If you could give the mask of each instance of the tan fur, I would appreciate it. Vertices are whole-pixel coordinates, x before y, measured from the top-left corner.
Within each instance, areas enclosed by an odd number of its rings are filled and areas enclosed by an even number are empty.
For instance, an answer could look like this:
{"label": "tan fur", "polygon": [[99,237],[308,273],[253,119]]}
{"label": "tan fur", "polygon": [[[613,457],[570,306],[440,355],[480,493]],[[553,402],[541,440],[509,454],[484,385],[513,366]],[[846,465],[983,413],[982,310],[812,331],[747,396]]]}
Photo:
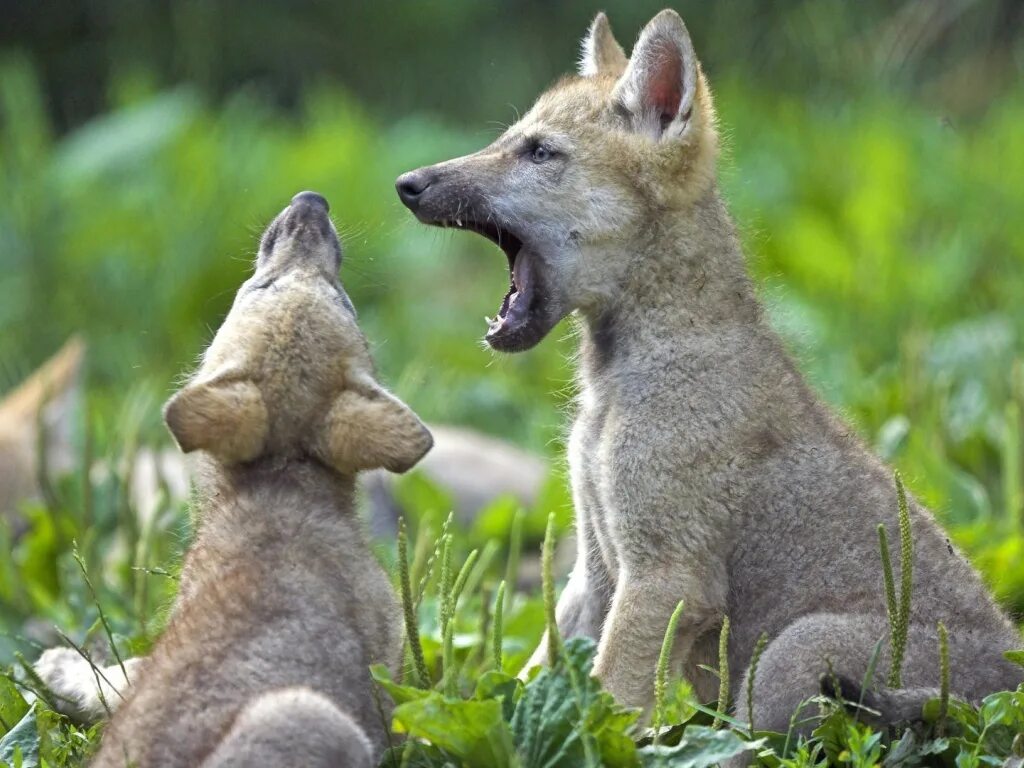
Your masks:
{"label": "tan fur", "polygon": [[[341,254],[323,199],[304,192],[267,228],[254,276],[243,286],[194,377],[166,405],[167,425],[183,450],[202,450],[198,531],[182,572],[179,595],[168,628],[152,653],[129,672],[133,681],[106,732],[94,766],[359,766],[372,766],[387,742],[388,723],[375,698],[367,666],[374,663],[398,664],[400,647],[399,610],[388,579],[366,545],[352,506],[356,471],[369,467],[410,468],[431,447],[431,436],[416,416],[376,382],[369,353],[349,300],[336,276]],[[44,655],[37,667],[51,681],[77,677],[59,657]]]}
{"label": "tan fur", "polygon": [[579,75],[586,77],[593,76],[600,73],[615,75],[621,74],[628,62],[623,50],[614,37],[607,16],[602,12],[597,14],[588,33],[581,43],[581,59],[579,65]]}
{"label": "tan fur", "polygon": [[[771,638],[754,683],[755,726],[784,732],[798,703],[818,693],[827,668],[860,685],[876,642],[887,635],[876,526],[898,529],[892,475],[813,394],[765,320],[714,176],[718,141],[710,91],[681,18],[664,10],[645,27],[621,72],[606,22],[598,17],[584,46],[583,77],[568,77],[540,96],[530,111],[490,146],[471,155],[405,174],[397,181],[398,194],[422,222],[476,230],[503,244],[512,267],[513,288],[486,338],[494,349],[517,352],[537,344],[561,318],[575,311],[580,327],[580,396],[568,446],[579,541],[576,566],[558,603],[557,620],[563,635],[586,634],[599,640],[594,672],[624,704],[650,706],[655,668],[668,619],[679,599],[685,602],[674,654],[705,699],[714,697],[718,682],[695,665],[716,657],[717,627],[725,614],[731,618],[730,668],[742,671],[762,630]],[[954,693],[975,701],[992,690],[1016,687],[1022,676],[1000,654],[1021,641],[965,559],[950,545],[930,513],[913,500],[915,586],[904,682],[910,690],[880,693],[874,700],[887,719],[920,710],[921,695],[938,685],[935,625],[941,619],[950,629]],[[884,679],[891,659],[884,648],[876,681]],[[530,665],[547,658],[542,645]]]}
{"label": "tan fur", "polygon": [[[24,527],[25,522],[18,512],[19,503],[39,498],[42,492],[40,485],[42,470],[51,481],[68,472],[80,471],[81,452],[76,444],[76,427],[79,422],[83,370],[86,364],[86,345],[80,337],[74,335],[63,347],[0,402],[0,514],[10,522],[16,534]],[[132,507],[144,528],[159,508],[168,501],[178,503],[188,499],[189,485],[187,459],[175,450],[143,447],[131,456],[124,457],[122,466],[114,467],[106,460],[98,460],[89,469],[93,477],[104,476],[113,471],[129,481]]]}
{"label": "tan fur", "polygon": [[84,342],[77,336],[68,340],[63,347],[29,377],[0,401],[0,515],[14,520],[18,502],[39,496],[39,471],[44,460],[48,472],[57,473],[67,471],[73,462],[71,446],[71,415],[77,394],[85,350]]}

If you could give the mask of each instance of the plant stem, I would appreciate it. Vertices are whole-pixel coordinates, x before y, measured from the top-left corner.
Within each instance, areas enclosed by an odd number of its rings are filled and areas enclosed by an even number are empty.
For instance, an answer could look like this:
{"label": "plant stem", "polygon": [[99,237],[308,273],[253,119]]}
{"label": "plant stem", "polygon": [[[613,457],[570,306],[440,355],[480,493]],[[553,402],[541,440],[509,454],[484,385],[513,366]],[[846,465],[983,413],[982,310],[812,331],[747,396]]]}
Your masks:
{"label": "plant stem", "polygon": [[748,676],[746,683],[746,701],[750,738],[753,739],[754,735],[754,720],[753,716],[754,694],[754,687],[757,668],[761,657],[767,645],[768,639],[767,633],[762,632],[755,644],[751,659]]}
{"label": "plant stem", "polygon": [[128,676],[122,659],[114,641],[112,630],[108,622],[99,600],[95,589],[88,574],[85,564],[77,548],[77,542],[72,542],[72,555],[78,564],[82,572],[84,580],[90,592],[109,643],[112,652],[126,680]]}
{"label": "plant stem", "polygon": [[542,570],[543,592],[548,640],[548,657],[550,666],[554,666],[561,651],[561,639],[556,620],[556,604],[553,571],[554,533],[555,516],[553,512],[549,514],[542,551]]}
{"label": "plant stem", "polygon": [[[892,659],[892,664],[888,681],[889,687],[898,687],[899,682],[895,659],[896,653],[899,617],[899,609],[896,596],[894,580],[887,534],[884,524],[879,524],[877,528],[886,603],[886,608],[890,631],[890,647]],[[894,686],[894,672],[897,676]]]}
{"label": "plant stem", "polygon": [[502,671],[503,661],[502,655],[503,643],[503,618],[506,583],[503,579],[499,586],[496,595],[492,626],[493,659],[495,667],[498,671]]}
{"label": "plant stem", "polygon": [[949,688],[950,680],[948,634],[944,622],[938,621],[937,628],[939,640],[940,674],[940,708],[937,725],[937,735],[941,738],[945,733],[950,693]]}
{"label": "plant stem", "polygon": [[900,566],[901,575],[899,617],[893,651],[893,664],[890,677],[892,687],[901,688],[901,671],[908,638],[912,591],[913,557],[913,544],[909,508],[904,485],[900,474],[897,470],[894,475],[897,492],[901,559]]}
{"label": "plant stem", "polygon": [[[506,568],[505,582],[508,586],[506,593],[506,600],[510,602],[518,582],[518,573],[522,544],[522,529],[523,523],[521,510],[517,509],[513,516],[510,528],[509,550]],[[510,607],[507,601],[504,607],[506,610]]]}
{"label": "plant stem", "polygon": [[429,687],[429,675],[427,670],[419,633],[415,603],[412,593],[411,580],[408,561],[408,553],[407,530],[405,521],[402,517],[399,521],[398,542],[398,560],[400,589],[403,607],[406,638],[409,645],[414,667],[420,686],[424,688]]}
{"label": "plant stem", "polygon": [[[730,622],[729,617],[725,615],[721,629],[719,641],[719,693],[717,710],[721,715],[726,713],[728,704],[730,687],[730,675],[728,661],[728,643],[730,631]],[[717,716],[713,723],[712,727],[716,729],[721,727],[723,721]]]}
{"label": "plant stem", "polygon": [[664,719],[664,705],[666,682],[671,654],[680,618],[684,608],[684,601],[680,600],[671,615],[665,631],[656,669],[654,692],[654,719],[653,724],[655,745],[657,744]]}

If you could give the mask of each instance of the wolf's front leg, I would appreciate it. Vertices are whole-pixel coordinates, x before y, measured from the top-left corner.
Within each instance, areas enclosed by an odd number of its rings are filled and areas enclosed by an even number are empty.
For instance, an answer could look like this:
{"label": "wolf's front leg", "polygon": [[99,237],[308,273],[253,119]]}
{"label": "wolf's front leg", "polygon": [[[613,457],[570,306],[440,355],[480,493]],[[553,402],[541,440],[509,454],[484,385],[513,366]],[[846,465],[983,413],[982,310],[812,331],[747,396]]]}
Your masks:
{"label": "wolf's front leg", "polygon": [[94,666],[72,648],[52,648],[45,651],[34,665],[35,671],[55,696],[54,708],[74,721],[83,724],[90,725],[109,717],[126,696],[127,689],[137,675],[143,661],[142,657],[126,659],[123,666],[116,664],[106,667]]}
{"label": "wolf's front leg", "polygon": [[[621,704],[644,709],[647,714],[653,702],[654,682],[658,660],[670,617],[680,600],[684,600],[684,609],[679,622],[673,649],[673,661],[685,665],[697,640],[721,617],[721,613],[702,585],[659,570],[636,575],[626,572],[621,573],[601,637],[593,672]],[[678,572],[681,568],[674,564],[673,569]]]}

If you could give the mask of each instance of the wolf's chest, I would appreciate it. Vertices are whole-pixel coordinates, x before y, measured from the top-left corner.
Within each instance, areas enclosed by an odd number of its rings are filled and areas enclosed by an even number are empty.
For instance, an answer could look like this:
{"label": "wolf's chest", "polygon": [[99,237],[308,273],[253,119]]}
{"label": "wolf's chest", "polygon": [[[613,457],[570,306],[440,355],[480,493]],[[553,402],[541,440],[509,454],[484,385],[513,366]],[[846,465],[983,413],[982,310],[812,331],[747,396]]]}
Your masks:
{"label": "wolf's chest", "polygon": [[618,572],[620,556],[616,542],[617,515],[612,486],[613,469],[612,464],[615,460],[615,418],[613,409],[606,405],[595,404],[580,409],[571,432],[568,448],[568,455],[579,533],[582,539],[582,545],[599,554],[608,575],[614,581]]}

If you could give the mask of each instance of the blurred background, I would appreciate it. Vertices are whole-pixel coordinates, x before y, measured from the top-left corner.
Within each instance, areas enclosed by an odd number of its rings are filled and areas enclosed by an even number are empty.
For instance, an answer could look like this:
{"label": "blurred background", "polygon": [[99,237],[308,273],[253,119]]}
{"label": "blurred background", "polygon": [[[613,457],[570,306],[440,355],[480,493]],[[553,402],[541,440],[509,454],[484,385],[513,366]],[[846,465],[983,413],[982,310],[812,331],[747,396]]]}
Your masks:
{"label": "blurred background", "polygon": [[[571,320],[529,354],[498,358],[479,342],[507,279],[504,257],[481,238],[420,227],[398,202],[392,184],[399,172],[479,148],[500,134],[547,84],[575,66],[579,41],[595,12],[604,8],[625,47],[666,0],[447,2],[396,0],[386,3],[90,0],[6,1],[0,9],[0,394],[14,387],[76,333],[87,343],[77,442],[86,477],[20,509],[28,528],[10,524],[0,543],[14,554],[0,570],[0,630],[38,617],[78,624],[89,601],[69,552],[77,540],[88,564],[111,554],[98,528],[124,522],[91,466],[105,456],[115,463],[140,445],[167,445],[158,408],[211,336],[248,271],[261,228],[300,189],[316,189],[329,199],[347,248],[343,275],[386,381],[428,421],[467,426],[506,439],[559,465],[573,389]],[[673,4],[685,18],[716,95],[725,143],[720,179],[775,324],[818,389],[931,506],[984,572],[1005,606],[1024,612],[1024,508],[1021,410],[1024,403],[1024,28],[1024,6],[1012,0],[735,0],[711,3],[690,0]],[[106,581],[113,600],[145,613],[136,568],[157,568],[184,540],[171,536],[139,565],[140,531]],[[502,534],[505,517],[495,514],[489,532]]]}

